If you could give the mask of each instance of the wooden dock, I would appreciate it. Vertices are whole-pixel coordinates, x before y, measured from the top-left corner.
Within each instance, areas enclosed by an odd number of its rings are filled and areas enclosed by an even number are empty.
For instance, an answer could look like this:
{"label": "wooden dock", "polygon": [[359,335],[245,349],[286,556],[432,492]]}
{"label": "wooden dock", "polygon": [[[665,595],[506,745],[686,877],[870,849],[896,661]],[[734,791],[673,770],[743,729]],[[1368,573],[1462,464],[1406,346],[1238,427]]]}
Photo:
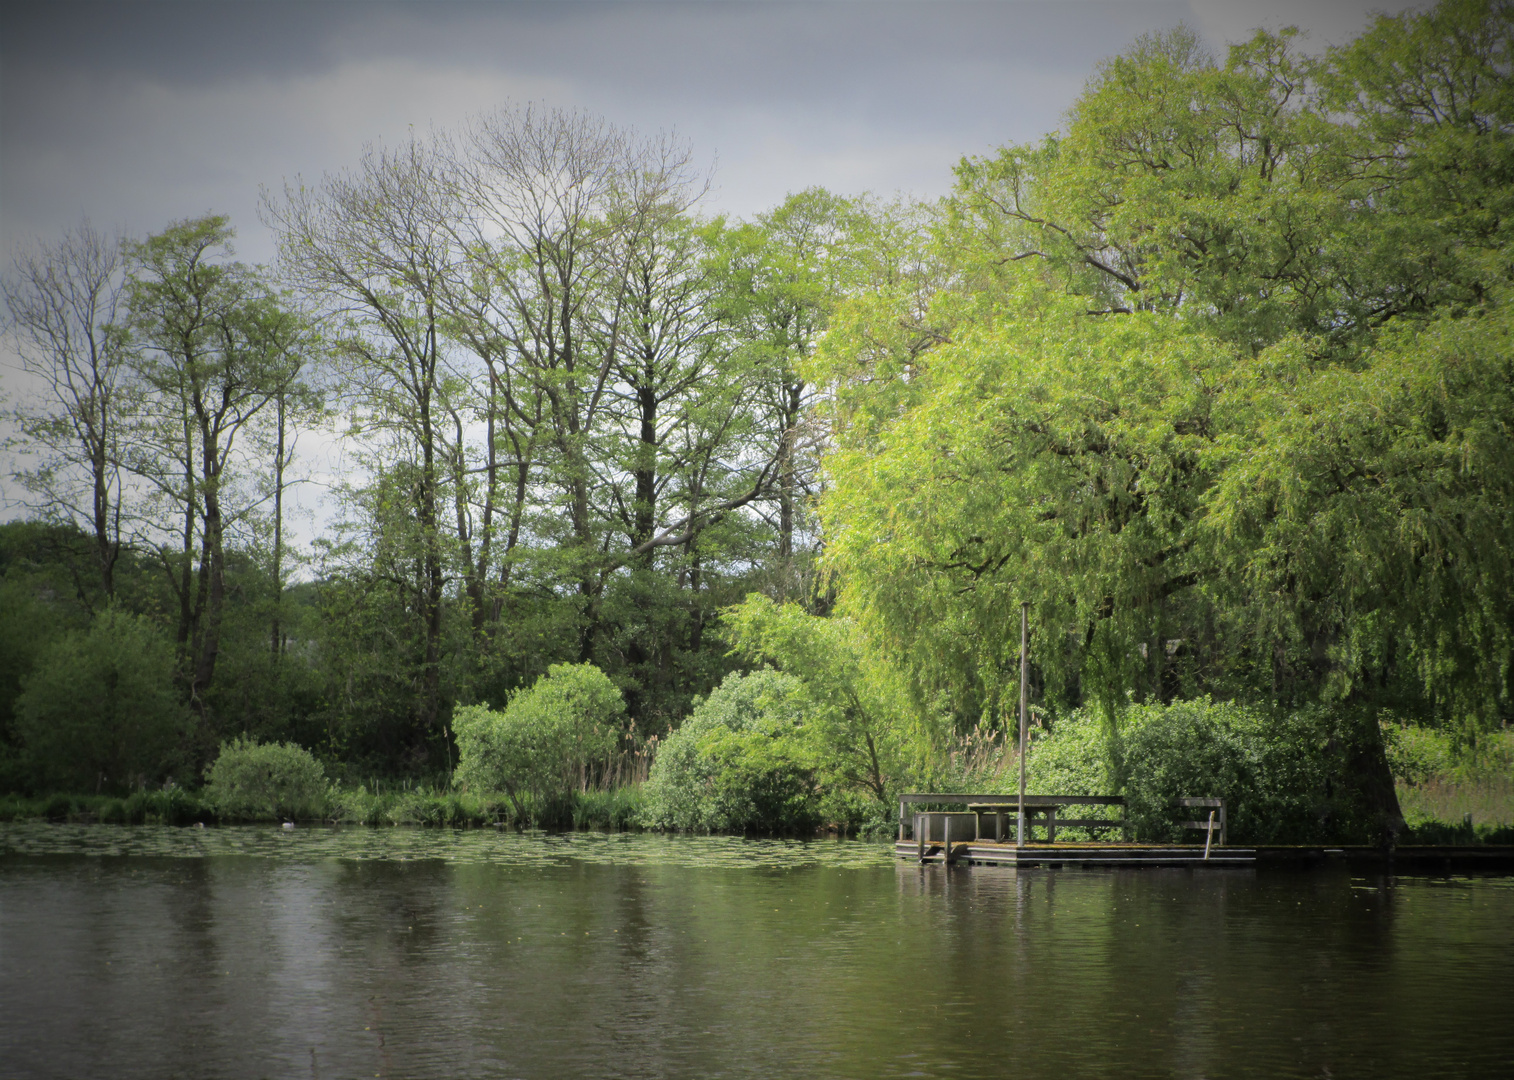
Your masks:
{"label": "wooden dock", "polygon": [[[1177,815],[1208,811],[1206,821],[1174,821],[1180,828],[1204,832],[1204,843],[1138,843],[1113,839],[1057,842],[1057,830],[1079,829],[1087,833],[1128,833],[1128,821],[1107,815],[1124,812],[1125,800],[1121,796],[1037,795],[1016,796],[954,793],[906,793],[899,796],[899,833],[895,849],[897,856],[927,863],[1062,867],[1231,867],[1255,865],[1257,851],[1227,845],[1227,815],[1223,798],[1178,798],[1171,807]],[[1026,818],[1024,845],[1011,839],[1011,810],[1017,815],[1023,807]],[[921,806],[962,806],[965,810],[915,810]],[[1101,813],[1105,816],[1069,818],[1066,813]],[[1039,829],[1045,836],[1039,843],[1034,834]]]}
{"label": "wooden dock", "polygon": [[[1034,843],[1018,848],[1012,843],[973,839],[952,842],[952,865],[1032,866],[1050,868],[1112,868],[1166,867],[1219,868],[1250,867],[1297,870],[1336,866],[1356,873],[1437,875],[1458,874],[1508,874],[1514,871],[1514,845],[1407,845],[1388,850],[1378,846],[1273,845],[1254,848],[1213,847],[1207,860],[1203,856],[1203,845],[1168,845],[1100,842],[1072,843]],[[923,854],[915,840],[896,841],[895,854],[902,859],[940,865],[946,862],[945,845],[939,840],[926,844]]]}
{"label": "wooden dock", "polygon": [[936,863],[1081,868],[1145,867],[1198,867],[1205,868],[1248,867],[1256,865],[1257,855],[1255,849],[1234,847],[1212,847],[1206,859],[1205,845],[1145,844],[1110,842],[1059,843],[1034,843],[1018,847],[1012,842],[971,839],[952,842],[949,857],[946,844],[939,840],[923,844],[911,839],[896,842],[895,851],[899,857],[924,863]]}

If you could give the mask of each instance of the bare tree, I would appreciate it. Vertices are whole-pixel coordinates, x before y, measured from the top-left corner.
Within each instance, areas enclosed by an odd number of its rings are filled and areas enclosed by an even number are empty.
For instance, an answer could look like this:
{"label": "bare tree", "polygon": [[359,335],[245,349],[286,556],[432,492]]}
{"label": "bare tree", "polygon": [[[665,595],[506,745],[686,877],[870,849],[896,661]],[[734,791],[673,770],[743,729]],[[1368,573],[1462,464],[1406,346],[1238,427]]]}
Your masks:
{"label": "bare tree", "polygon": [[[455,460],[464,450],[448,433],[449,407],[442,352],[443,294],[456,257],[453,223],[456,219],[446,147],[413,139],[393,151],[369,146],[355,170],[325,177],[319,186],[287,185],[281,198],[265,193],[261,217],[276,233],[282,272],[330,309],[342,328],[332,347],[363,423],[400,444],[402,459],[414,458],[406,484],[414,521],[413,560],[418,569],[414,586],[422,627],[421,683],[416,720],[428,735],[439,723],[442,616],[448,557],[443,544],[443,502],[458,471]],[[464,491],[452,490],[454,499],[465,499]]]}
{"label": "bare tree", "polygon": [[38,467],[15,476],[38,501],[33,508],[52,518],[78,526],[92,534],[102,589],[108,598],[115,593],[114,573],[121,551],[123,485],[118,442],[127,395],[126,335],[119,321],[123,313],[123,260],[120,243],[84,222],[52,246],[42,246],[19,257],[2,283],[9,324],[25,371],[36,383],[38,400],[13,411],[25,450],[42,458]]}
{"label": "bare tree", "polygon": [[[588,114],[529,107],[500,109],[477,119],[467,134],[462,196],[471,211],[464,224],[479,315],[542,406],[535,444],[545,483],[559,492],[568,534],[565,549],[584,613],[580,653],[588,655],[594,630],[594,604],[605,582],[605,517],[595,506],[595,493],[614,489],[594,449],[594,437],[614,402],[613,382],[623,367],[624,334],[635,258],[660,220],[683,213],[702,195],[705,186],[692,168],[688,148],[669,135],[645,140]],[[659,539],[649,535],[639,538],[649,551]]]}

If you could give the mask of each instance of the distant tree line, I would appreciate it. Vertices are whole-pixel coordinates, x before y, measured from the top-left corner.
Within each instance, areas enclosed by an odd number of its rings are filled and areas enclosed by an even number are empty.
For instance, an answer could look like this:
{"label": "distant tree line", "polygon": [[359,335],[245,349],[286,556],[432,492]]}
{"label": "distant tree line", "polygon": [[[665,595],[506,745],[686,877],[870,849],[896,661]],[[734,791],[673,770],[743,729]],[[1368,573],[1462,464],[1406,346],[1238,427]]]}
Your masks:
{"label": "distant tree line", "polygon": [[[40,392],[14,411],[30,467],[19,474],[57,557],[30,550],[36,529],[14,531],[17,589],[25,567],[69,576],[78,624],[115,604],[147,617],[173,642],[175,690],[189,712],[189,776],[231,735],[290,737],[371,769],[437,775],[456,763],[448,721],[454,705],[502,699],[556,663],[592,662],[611,674],[628,701],[627,740],[665,733],[734,663],[709,630],[719,609],[754,589],[824,607],[812,508],[822,434],[812,420],[815,391],[802,371],[843,288],[868,203],[808,190],[749,223],[697,216],[704,183],[676,142],[635,137],[590,116],[531,108],[498,110],[459,132],[367,151],[354,169],[265,196],[263,216],[279,242],[276,268],[235,262],[230,224],[222,216],[181,222],[144,241],[112,239],[87,225],[22,257],[5,283],[13,341]],[[312,468],[296,447],[334,434],[345,457],[336,518],[308,551],[288,544],[288,493]]]}
{"label": "distant tree line", "polygon": [[[486,113],[462,129],[368,150],[350,170],[265,193],[262,214],[280,253],[272,269],[236,263],[225,218],[179,222],[145,241],[113,241],[86,226],[20,260],[4,284],[13,339],[42,394],[16,408],[35,519],[4,528],[7,660],[0,674],[0,718],[12,784],[64,783],[42,765],[68,676],[130,652],[172,688],[132,715],[162,715],[172,754],[88,765],[96,784],[197,774],[230,737],[295,740],[342,770],[446,778],[458,764],[457,709],[473,752],[534,774],[487,733],[546,731],[526,706],[505,707],[553,668],[592,664],[625,701],[611,755],[645,751],[695,713],[668,766],[704,786],[703,803],[654,776],[662,823],[764,821],[758,787],[803,820],[885,806],[902,785],[987,782],[962,763],[1013,724],[1020,602],[1031,604],[1032,692],[1043,724],[1097,715],[1109,786],[1125,783],[1123,717],[1194,698],[1239,703],[1247,739],[1316,740],[1331,765],[1294,771],[1355,800],[1354,828],[1391,832],[1401,823],[1380,725],[1386,716],[1446,727],[1468,748],[1514,714],[1514,366],[1509,312],[1514,171],[1513,8],[1491,0],[1447,0],[1430,12],[1378,18],[1360,39],[1311,58],[1290,31],[1258,33],[1217,61],[1187,29],[1147,37],[1097,69],[1057,135],[959,164],[955,194],[932,204],[804,191],[747,223],[700,215],[705,178],[675,139],[640,137],[583,114],[522,107]],[[296,447],[335,438],[346,457],[336,520],[308,549],[288,543],[287,494],[312,468]],[[744,684],[737,673],[771,668],[786,677]],[[472,763],[461,776],[516,775]]]}

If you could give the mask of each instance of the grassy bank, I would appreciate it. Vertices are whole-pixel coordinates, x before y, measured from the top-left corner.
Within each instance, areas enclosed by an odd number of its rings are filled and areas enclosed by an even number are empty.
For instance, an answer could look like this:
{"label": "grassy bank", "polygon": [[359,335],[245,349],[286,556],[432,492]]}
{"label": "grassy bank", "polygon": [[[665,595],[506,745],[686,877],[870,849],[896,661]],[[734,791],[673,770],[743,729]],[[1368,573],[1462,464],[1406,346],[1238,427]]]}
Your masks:
{"label": "grassy bank", "polygon": [[[365,788],[331,788],[319,815],[300,817],[300,821],[373,825],[419,825],[461,827],[496,826],[622,830],[638,827],[642,796],[639,784],[608,790],[578,792],[563,802],[543,806],[527,799],[522,816],[503,794],[476,795],[421,789],[376,793]],[[178,789],[136,792],[127,797],[57,794],[34,797],[11,795],[0,797],[0,821],[43,820],[80,823],[189,825],[195,823],[251,823],[281,820],[274,815],[223,815],[197,792]]]}
{"label": "grassy bank", "polygon": [[1442,775],[1417,784],[1398,783],[1398,793],[1401,807],[1416,843],[1514,843],[1514,777],[1497,776],[1459,781]]}

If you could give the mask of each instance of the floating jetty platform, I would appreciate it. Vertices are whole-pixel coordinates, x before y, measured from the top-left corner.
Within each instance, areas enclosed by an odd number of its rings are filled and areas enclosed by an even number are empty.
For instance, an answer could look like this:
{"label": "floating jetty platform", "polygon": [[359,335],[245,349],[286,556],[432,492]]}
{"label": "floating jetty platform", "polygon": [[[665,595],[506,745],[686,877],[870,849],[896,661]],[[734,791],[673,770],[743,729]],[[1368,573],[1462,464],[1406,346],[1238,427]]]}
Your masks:
{"label": "floating jetty platform", "polygon": [[[911,793],[899,797],[899,832],[894,851],[899,858],[924,863],[1069,868],[1168,867],[1201,868],[1346,866],[1353,870],[1394,873],[1508,873],[1514,870],[1514,845],[1321,846],[1317,845],[1235,847],[1228,845],[1226,806],[1221,798],[1184,798],[1172,804],[1175,817],[1205,816],[1203,820],[1175,820],[1179,828],[1203,832],[1203,843],[1132,843],[1123,839],[1057,841],[1057,830],[1074,829],[1093,834],[1129,831],[1123,816],[1124,799],[1117,796],[1026,795],[1023,803],[1026,816],[1025,844],[1017,844],[1013,835],[1021,803],[1018,796],[929,793]],[[942,806],[961,806],[963,810],[941,810]],[[1101,816],[1070,817],[1069,813]],[[923,805],[934,809],[910,811]]]}
{"label": "floating jetty platform", "polygon": [[[1172,804],[1175,814],[1207,813],[1206,819],[1174,822],[1180,828],[1204,832],[1202,844],[1140,844],[1108,839],[1057,843],[1058,830],[1076,829],[1091,834],[1128,831],[1123,815],[1125,800],[1119,796],[1029,795],[1021,796],[932,793],[909,793],[900,796],[897,855],[921,862],[1053,867],[1174,866],[1234,867],[1255,865],[1255,849],[1228,847],[1226,810],[1223,798],[1183,798]],[[1018,843],[1009,836],[1022,809],[1026,817],[1025,844]],[[910,810],[911,806],[962,806],[964,810]],[[1036,830],[1043,832],[1045,842],[1036,842]]]}
{"label": "floating jetty platform", "polygon": [[1028,843],[1021,847],[1011,842],[967,840],[952,843],[949,853],[943,842],[921,844],[912,839],[896,842],[896,854],[903,858],[921,862],[1015,866],[1104,868],[1119,867],[1201,867],[1205,868],[1248,867],[1256,865],[1257,853],[1254,849],[1212,846],[1206,857],[1204,845],[1165,845],[1107,842],[1065,843]]}
{"label": "floating jetty platform", "polygon": [[[1072,843],[1030,843],[1018,848],[1011,842],[968,840],[953,843],[950,864],[1067,868],[1224,868],[1247,867],[1302,869],[1342,866],[1353,872],[1428,874],[1508,874],[1514,871],[1514,845],[1402,845],[1389,850],[1378,846],[1327,847],[1316,845],[1212,848],[1208,860],[1203,857],[1203,845],[1169,845],[1104,842]],[[928,843],[922,853],[914,839],[895,842],[895,853],[900,859],[940,865],[948,861],[943,842]]]}

